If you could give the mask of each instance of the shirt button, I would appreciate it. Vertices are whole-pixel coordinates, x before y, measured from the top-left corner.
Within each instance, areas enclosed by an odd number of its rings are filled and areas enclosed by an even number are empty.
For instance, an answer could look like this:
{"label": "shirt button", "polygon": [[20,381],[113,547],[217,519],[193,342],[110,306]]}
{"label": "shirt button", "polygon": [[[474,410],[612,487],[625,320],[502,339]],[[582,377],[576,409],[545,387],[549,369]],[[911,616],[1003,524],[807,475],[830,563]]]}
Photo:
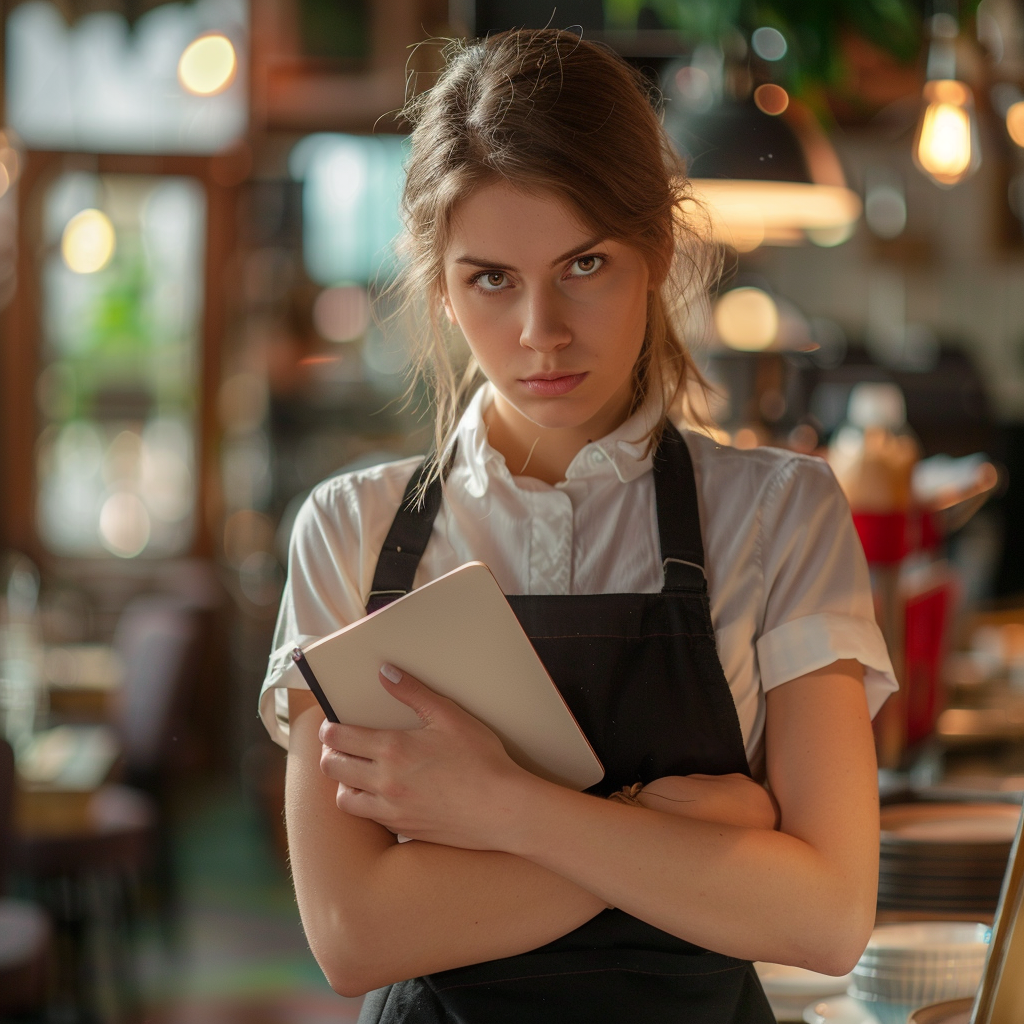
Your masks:
{"label": "shirt button", "polygon": [[604,453],[599,449],[594,449],[591,453],[590,458],[593,463],[601,463],[605,461],[606,457]]}

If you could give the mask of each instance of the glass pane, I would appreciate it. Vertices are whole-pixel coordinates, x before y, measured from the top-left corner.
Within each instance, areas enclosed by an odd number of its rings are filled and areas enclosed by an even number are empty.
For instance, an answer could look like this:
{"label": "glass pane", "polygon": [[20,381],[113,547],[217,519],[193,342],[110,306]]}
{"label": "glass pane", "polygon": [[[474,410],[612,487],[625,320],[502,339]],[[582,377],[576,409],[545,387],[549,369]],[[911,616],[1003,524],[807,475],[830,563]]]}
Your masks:
{"label": "glass pane", "polygon": [[124,16],[113,11],[93,11],[69,24],[50,0],[32,0],[13,6],[6,20],[5,101],[8,121],[29,147],[84,152],[172,153],[214,153],[244,136],[248,113],[246,78],[247,4],[242,0],[198,0],[194,3],[166,3],[144,13],[130,28]]}
{"label": "glass pane", "polygon": [[181,553],[190,546],[194,528],[196,407],[202,305],[205,199],[201,186],[190,178],[73,173],[60,176],[44,197],[43,226],[45,249],[41,267],[43,311],[43,368],[36,391],[44,426],[37,447],[37,515],[41,539],[54,552],[70,555],[160,556]]}
{"label": "glass pane", "polygon": [[345,282],[369,283],[390,277],[397,267],[393,243],[401,228],[399,205],[404,178],[403,161],[407,154],[407,138],[398,135],[362,136],[322,133],[306,137],[293,148],[288,161],[293,178],[303,181],[303,249],[306,268],[312,280],[327,287]]}

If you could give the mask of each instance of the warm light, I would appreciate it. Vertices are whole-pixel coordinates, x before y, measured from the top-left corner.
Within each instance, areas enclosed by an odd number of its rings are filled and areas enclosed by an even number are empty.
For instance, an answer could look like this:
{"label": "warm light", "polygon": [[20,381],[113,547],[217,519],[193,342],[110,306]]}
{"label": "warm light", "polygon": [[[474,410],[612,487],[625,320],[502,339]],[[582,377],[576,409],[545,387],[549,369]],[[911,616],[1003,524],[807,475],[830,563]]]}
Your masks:
{"label": "warm light", "polygon": [[977,144],[977,131],[973,121],[973,99],[970,89],[958,80],[947,79],[926,82],[924,96],[927,104],[918,127],[914,148],[914,159],[919,168],[941,186],[949,187],[963,180],[975,171],[980,164],[980,151]]}
{"label": "warm light", "polygon": [[20,162],[18,153],[7,134],[0,130],[0,196],[4,195],[8,189],[18,179],[20,168]]}
{"label": "warm light", "polygon": [[821,247],[830,248],[843,244],[851,238],[855,229],[855,223],[827,228],[812,228],[807,230],[807,236],[811,242]]}
{"label": "warm light", "polygon": [[786,90],[777,84],[766,83],[759,86],[754,90],[753,97],[755,105],[763,112],[769,115],[776,116],[784,113],[789,104],[789,96]]}
{"label": "warm light", "polygon": [[138,496],[129,492],[117,492],[108,497],[100,511],[99,532],[103,545],[112,553],[120,557],[129,558],[139,555],[149,542],[151,526],[150,518],[145,506]]}
{"label": "warm light", "polygon": [[709,209],[712,237],[741,251],[750,251],[762,244],[789,245],[802,243],[807,232],[826,232],[850,228],[856,223],[861,211],[860,198],[849,189],[838,186],[776,181],[707,179],[692,179],[693,195]]}
{"label": "warm light", "polygon": [[714,312],[715,325],[720,339],[728,346],[743,351],[761,351],[772,345],[778,335],[780,322],[778,309],[772,298],[762,290],[754,287],[738,287],[724,294],[717,302]]}
{"label": "warm light", "polygon": [[732,446],[738,449],[747,450],[757,448],[760,443],[758,435],[752,428],[745,427],[738,429],[732,439]]}
{"label": "warm light", "polygon": [[1010,106],[1006,114],[1006,124],[1007,130],[1012,140],[1020,147],[1024,147],[1024,101],[1018,101]]}
{"label": "warm light", "polygon": [[218,34],[209,34],[194,40],[183,52],[178,65],[179,82],[185,90],[196,95],[211,96],[222,92],[228,88],[234,79],[237,68],[237,57],[232,43],[225,36]]}
{"label": "warm light", "polygon": [[68,221],[62,236],[61,249],[64,262],[73,272],[84,274],[97,272],[107,266],[115,252],[116,238],[114,228],[110,220],[102,211],[95,209],[86,209],[77,214]]}

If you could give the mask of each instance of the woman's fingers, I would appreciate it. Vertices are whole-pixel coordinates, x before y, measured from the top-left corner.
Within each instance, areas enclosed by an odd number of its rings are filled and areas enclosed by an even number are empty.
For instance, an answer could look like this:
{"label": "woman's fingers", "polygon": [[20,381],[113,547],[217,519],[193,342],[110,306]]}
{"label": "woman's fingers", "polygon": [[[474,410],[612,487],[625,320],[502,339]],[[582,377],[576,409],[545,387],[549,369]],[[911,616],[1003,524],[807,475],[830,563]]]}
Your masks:
{"label": "woman's fingers", "polygon": [[320,729],[322,773],[337,783],[336,803],[343,811],[374,820],[401,834],[475,848],[489,848],[482,834],[494,822],[488,816],[494,804],[494,794],[524,771],[516,766],[493,731],[450,700],[438,694],[415,677],[387,663],[380,668],[380,685],[417,714],[420,728],[384,730],[323,722]]}
{"label": "woman's fingers", "polygon": [[376,788],[379,773],[375,762],[367,759],[350,755],[336,750],[330,746],[324,745],[321,752],[320,767],[324,775],[337,782],[361,790]]}
{"label": "woman's fingers", "polygon": [[393,665],[386,663],[379,669],[379,678],[382,684],[391,695],[411,708],[417,715],[425,726],[429,725],[439,717],[448,714],[453,710],[460,710],[454,702],[436,693],[416,678]]}
{"label": "woman's fingers", "polygon": [[365,727],[332,723],[325,720],[319,729],[319,738],[323,744],[339,751],[372,760],[377,759],[385,748],[394,741],[393,730],[379,730]]}
{"label": "woman's fingers", "polygon": [[378,801],[371,792],[351,787],[342,783],[337,786],[336,799],[336,805],[340,810],[358,817],[377,819],[379,812],[377,808]]}

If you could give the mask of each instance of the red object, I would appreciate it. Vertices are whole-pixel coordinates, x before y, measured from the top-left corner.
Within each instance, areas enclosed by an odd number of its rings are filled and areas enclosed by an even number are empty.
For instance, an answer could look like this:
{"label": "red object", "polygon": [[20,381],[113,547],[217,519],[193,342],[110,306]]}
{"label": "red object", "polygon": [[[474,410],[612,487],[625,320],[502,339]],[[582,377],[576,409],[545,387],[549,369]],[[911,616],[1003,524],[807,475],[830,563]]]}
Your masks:
{"label": "red object", "polygon": [[929,512],[922,512],[920,516],[920,530],[919,545],[922,550],[929,551],[934,551],[940,546],[944,538],[939,526],[936,516]]}
{"label": "red object", "polygon": [[918,742],[931,734],[943,703],[940,671],[945,650],[945,639],[953,589],[952,582],[948,580],[930,589],[908,597],[905,608],[905,658],[904,681],[906,716],[906,741],[908,745]]}
{"label": "red object", "polygon": [[869,563],[876,564],[896,564],[908,554],[910,547],[908,540],[908,515],[904,512],[882,513],[853,512],[853,520]]}

